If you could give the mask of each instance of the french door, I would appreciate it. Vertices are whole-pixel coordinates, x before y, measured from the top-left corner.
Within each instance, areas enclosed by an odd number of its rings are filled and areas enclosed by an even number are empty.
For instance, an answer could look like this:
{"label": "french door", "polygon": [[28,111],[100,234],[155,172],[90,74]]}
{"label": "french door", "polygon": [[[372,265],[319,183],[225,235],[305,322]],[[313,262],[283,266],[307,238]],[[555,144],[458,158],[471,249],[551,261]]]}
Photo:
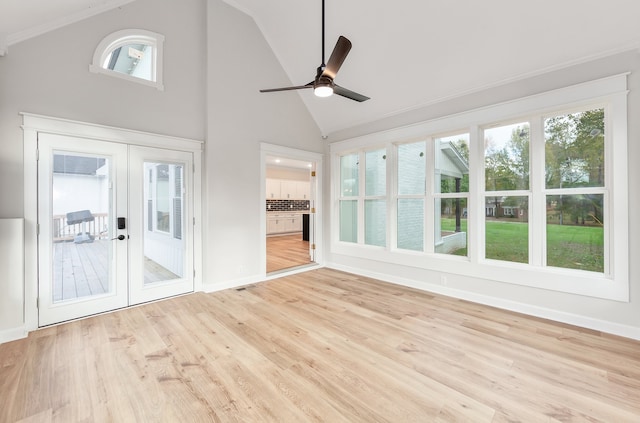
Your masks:
{"label": "french door", "polygon": [[41,133],[38,138],[38,262],[39,266],[38,289],[38,325],[43,326],[193,291],[193,225],[187,223],[193,221],[191,193],[193,153]]}

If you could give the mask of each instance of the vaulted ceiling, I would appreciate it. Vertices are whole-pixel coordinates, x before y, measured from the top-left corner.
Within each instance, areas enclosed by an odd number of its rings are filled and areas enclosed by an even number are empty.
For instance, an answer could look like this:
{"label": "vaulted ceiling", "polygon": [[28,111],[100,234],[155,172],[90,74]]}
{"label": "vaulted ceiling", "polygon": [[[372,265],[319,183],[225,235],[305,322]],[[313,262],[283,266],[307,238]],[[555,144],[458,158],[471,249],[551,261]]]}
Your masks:
{"label": "vaulted ceiling", "polygon": [[[339,35],[343,35],[351,40],[353,47],[336,79],[337,84],[371,97],[369,101],[359,103],[340,97],[316,98],[310,90],[260,94],[266,96],[301,96],[323,134],[327,134],[499,84],[627,50],[640,48],[640,2],[636,0],[539,0],[535,1],[501,0],[403,0],[391,1],[369,0],[326,0],[326,52],[327,59]],[[303,85],[313,80],[316,69],[321,63],[321,0],[223,0],[253,18],[278,58],[290,80],[273,81],[269,88],[292,84]],[[12,44],[69,22],[125,4],[134,0],[2,0],[0,7],[0,32],[5,34],[0,42],[0,53]]]}

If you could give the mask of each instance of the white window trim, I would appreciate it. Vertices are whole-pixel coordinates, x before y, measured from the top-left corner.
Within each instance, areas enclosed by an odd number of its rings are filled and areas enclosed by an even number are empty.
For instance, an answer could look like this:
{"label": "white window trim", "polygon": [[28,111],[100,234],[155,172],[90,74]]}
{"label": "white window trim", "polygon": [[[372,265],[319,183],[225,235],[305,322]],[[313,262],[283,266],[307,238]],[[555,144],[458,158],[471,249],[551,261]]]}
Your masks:
{"label": "white window trim", "polygon": [[[332,253],[354,257],[539,288],[625,302],[629,302],[628,211],[627,145],[627,73],[625,73],[433,120],[363,136],[331,144],[332,175],[331,196],[333,203],[331,219],[332,223],[330,248]],[[482,127],[492,123],[519,119],[593,106],[607,103],[607,116],[605,178],[610,196],[609,207],[606,211],[608,228],[605,232],[609,248],[606,252],[609,265],[604,274],[577,270],[538,266],[533,264],[542,262],[542,257],[535,257],[530,264],[513,263],[484,259],[484,222],[484,177],[482,139]],[[470,179],[468,212],[470,241],[467,258],[426,252],[424,253],[393,249],[391,242],[396,237],[388,237],[387,248],[382,248],[339,241],[339,156],[351,152],[387,146],[387,151],[393,151],[393,145],[439,134],[457,131],[464,128],[470,132]],[[388,193],[393,193],[392,187],[396,178],[389,174]],[[530,251],[539,256],[541,249],[530,245]],[[533,192],[546,192],[544,187],[532,187]],[[536,167],[534,154],[541,154],[532,149],[532,162]],[[392,216],[388,216],[388,226],[391,227]],[[532,130],[542,131],[544,128],[534,128],[532,123]],[[532,192],[527,192],[531,201]],[[531,226],[542,222],[531,222]]]}
{"label": "white window trim", "polygon": [[[94,73],[103,74],[149,86],[154,87],[160,91],[164,91],[163,78],[163,50],[164,36],[160,34],[145,30],[137,29],[125,29],[113,33],[106,36],[97,46],[89,70]],[[153,47],[154,57],[152,61],[152,70],[153,80],[151,81],[145,79],[132,76],[104,68],[103,65],[107,57],[114,50],[125,45],[133,43],[139,43],[149,45]]]}

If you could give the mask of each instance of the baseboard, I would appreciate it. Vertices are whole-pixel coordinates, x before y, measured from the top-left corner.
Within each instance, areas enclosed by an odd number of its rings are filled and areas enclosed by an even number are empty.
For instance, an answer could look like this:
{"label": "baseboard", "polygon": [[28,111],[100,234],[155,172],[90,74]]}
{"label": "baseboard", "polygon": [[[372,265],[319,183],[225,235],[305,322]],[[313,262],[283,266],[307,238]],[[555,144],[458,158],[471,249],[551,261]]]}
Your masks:
{"label": "baseboard", "polygon": [[236,288],[248,285],[259,282],[264,281],[264,276],[259,275],[252,276],[236,279],[214,284],[203,284],[202,288],[203,292],[208,293],[216,292],[228,289]]}
{"label": "baseboard", "polygon": [[602,332],[636,340],[640,340],[640,328],[622,324],[565,312],[485,295],[434,284],[366,270],[334,263],[327,263],[326,267],[395,284],[477,303],[520,313]]}
{"label": "baseboard", "polygon": [[202,291],[206,293],[218,292],[227,289],[232,289],[252,284],[263,282],[270,280],[275,279],[322,268],[324,266],[320,264],[312,264],[308,265],[304,265],[265,275],[256,275],[224,282],[217,284],[204,284],[202,287]]}
{"label": "baseboard", "polygon": [[28,334],[28,332],[25,327],[20,327],[16,328],[0,331],[0,344],[26,338]]}

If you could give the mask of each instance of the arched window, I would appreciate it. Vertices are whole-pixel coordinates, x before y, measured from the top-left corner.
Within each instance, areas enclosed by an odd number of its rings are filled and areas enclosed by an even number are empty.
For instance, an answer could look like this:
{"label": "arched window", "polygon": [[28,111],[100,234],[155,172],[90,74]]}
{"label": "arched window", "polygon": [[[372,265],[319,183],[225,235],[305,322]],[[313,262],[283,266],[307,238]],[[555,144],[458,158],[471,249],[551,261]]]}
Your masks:
{"label": "arched window", "polygon": [[128,29],[115,32],[105,37],[99,44],[94,52],[93,61],[89,68],[91,72],[105,74],[155,87],[163,91],[162,70],[162,55],[164,36],[149,31],[137,29]]}

